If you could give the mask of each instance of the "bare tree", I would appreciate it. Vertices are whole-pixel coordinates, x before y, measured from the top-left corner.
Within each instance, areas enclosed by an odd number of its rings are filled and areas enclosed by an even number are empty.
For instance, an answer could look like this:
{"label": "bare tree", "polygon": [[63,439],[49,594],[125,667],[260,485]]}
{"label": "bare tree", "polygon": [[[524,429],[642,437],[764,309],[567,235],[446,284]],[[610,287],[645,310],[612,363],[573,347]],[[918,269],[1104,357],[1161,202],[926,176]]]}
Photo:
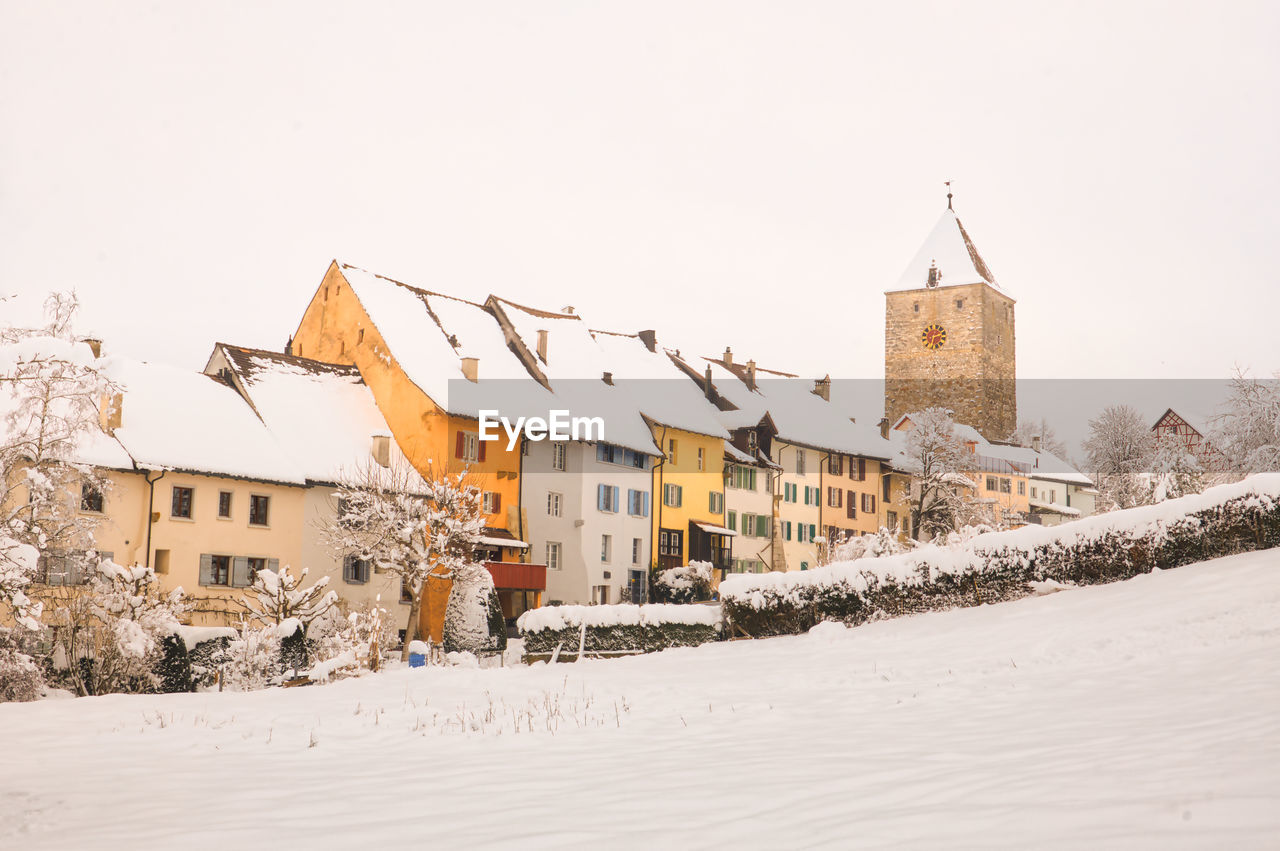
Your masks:
{"label": "bare tree", "polygon": [[429,575],[451,578],[456,585],[469,586],[481,581],[480,572],[487,570],[473,558],[482,530],[482,492],[466,482],[466,471],[455,476],[422,477],[403,460],[384,467],[370,461],[350,475],[337,491],[338,506],[335,518],[324,527],[325,538],[334,553],[370,561],[381,570],[398,576],[412,597],[401,658],[407,659],[409,643],[416,637],[422,596]]}
{"label": "bare tree", "polygon": [[1280,372],[1271,380],[1252,379],[1243,371],[1238,371],[1231,381],[1229,395],[1223,413],[1215,418],[1215,425],[1211,439],[1212,446],[1224,455],[1232,472],[1241,475],[1269,471],[1280,471]]}
{"label": "bare tree", "polygon": [[36,577],[40,558],[50,554],[83,556],[93,547],[94,516],[81,513],[82,500],[97,500],[107,484],[90,466],[76,463],[76,449],[98,426],[98,404],[111,385],[98,370],[95,352],[78,341],[73,325],[79,303],[73,293],[54,293],[45,301],[46,324],[36,329],[0,325],[0,596],[20,625],[33,626],[40,615],[41,606],[27,596],[25,590]]}
{"label": "bare tree", "polygon": [[1066,446],[1057,438],[1054,430],[1049,424],[1045,417],[1038,422],[1028,419],[1020,420],[1017,427],[1009,437],[1010,441],[1020,446],[1031,447],[1035,439],[1039,438],[1042,449],[1060,458],[1066,459]]}
{"label": "bare tree", "polygon": [[1152,430],[1135,408],[1125,405],[1107,407],[1099,416],[1090,421],[1090,435],[1083,445],[1087,455],[1090,471],[1102,494],[1117,508],[1128,508],[1149,503],[1151,494],[1150,473],[1154,447]]}
{"label": "bare tree", "polygon": [[952,417],[947,410],[934,407],[910,416],[912,424],[906,440],[907,471],[913,476],[910,506],[913,527],[917,540],[930,540],[954,530],[965,511],[965,490],[974,488],[974,484],[963,472],[968,453],[955,433]]}
{"label": "bare tree", "polygon": [[323,576],[309,586],[302,585],[309,571],[305,567],[295,577],[286,564],[278,572],[267,569],[259,570],[238,603],[252,619],[264,625],[278,625],[289,619],[295,619],[305,628],[331,610],[338,601],[337,591],[327,589],[329,577]]}

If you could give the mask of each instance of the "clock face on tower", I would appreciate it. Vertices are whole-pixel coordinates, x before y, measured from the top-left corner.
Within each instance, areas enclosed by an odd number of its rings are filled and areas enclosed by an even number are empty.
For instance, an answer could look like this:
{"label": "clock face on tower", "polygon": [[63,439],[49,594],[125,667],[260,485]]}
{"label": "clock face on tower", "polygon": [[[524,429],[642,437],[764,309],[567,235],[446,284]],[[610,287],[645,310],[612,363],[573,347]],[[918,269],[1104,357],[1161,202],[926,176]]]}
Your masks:
{"label": "clock face on tower", "polygon": [[926,349],[933,350],[937,350],[945,344],[946,340],[946,330],[940,325],[935,323],[927,326],[922,332],[921,338],[922,344]]}

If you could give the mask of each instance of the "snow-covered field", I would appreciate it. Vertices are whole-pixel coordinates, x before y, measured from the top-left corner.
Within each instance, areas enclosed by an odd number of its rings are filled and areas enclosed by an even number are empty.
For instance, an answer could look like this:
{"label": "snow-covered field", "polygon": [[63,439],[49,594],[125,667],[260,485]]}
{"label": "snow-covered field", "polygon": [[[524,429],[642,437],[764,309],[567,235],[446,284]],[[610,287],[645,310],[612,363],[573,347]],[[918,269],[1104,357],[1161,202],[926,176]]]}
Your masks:
{"label": "snow-covered field", "polygon": [[1274,847],[1280,842],[1280,551],[1238,556],[1107,586],[1071,590],[1007,604],[881,622],[852,630],[826,624],[807,636],[677,650],[642,658],[488,670],[402,669],[327,686],[251,693],[98,698],[0,706],[0,847],[8,848],[419,847],[583,847],[1017,846]]}

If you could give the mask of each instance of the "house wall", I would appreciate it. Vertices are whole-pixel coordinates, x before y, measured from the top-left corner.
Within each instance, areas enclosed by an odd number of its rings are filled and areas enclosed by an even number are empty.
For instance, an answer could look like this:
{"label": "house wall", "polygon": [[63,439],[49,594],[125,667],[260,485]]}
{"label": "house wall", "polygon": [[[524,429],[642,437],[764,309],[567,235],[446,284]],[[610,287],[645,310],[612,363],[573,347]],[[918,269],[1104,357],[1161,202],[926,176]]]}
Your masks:
{"label": "house wall", "polygon": [[[821,468],[825,455],[815,450],[800,447],[775,439],[772,445],[772,460],[781,467],[777,489],[784,498],[779,501],[779,546],[777,551],[781,553],[781,564],[776,559],[772,569],[790,571],[815,567],[818,562],[817,545],[808,540],[800,542],[798,532],[799,524],[812,525],[816,534],[821,534],[823,521]],[[814,504],[805,504],[805,487],[817,489],[818,497]],[[794,501],[785,500],[785,484],[794,484],[796,496]],[[804,453],[804,473],[797,473],[797,455]],[[791,523],[792,534],[789,541],[783,531],[787,522]]]}
{"label": "house wall", "polygon": [[[856,476],[858,456],[841,455],[840,474],[831,473],[829,463],[830,455],[824,453],[821,468],[822,511],[824,525],[830,527],[835,526],[843,536],[873,534],[879,530],[885,510],[881,505],[880,461],[869,458],[863,458],[864,477],[860,480]],[[837,507],[830,506],[830,488],[841,489],[841,505]],[[864,496],[873,499],[872,511],[864,511]],[[855,501],[855,517],[849,517],[848,505],[851,498]]]}
{"label": "house wall", "polygon": [[519,499],[520,447],[507,451],[505,441],[487,441],[484,461],[466,461],[455,456],[457,432],[478,432],[477,420],[448,413],[410,380],[335,263],[331,265],[303,315],[293,339],[294,354],[332,363],[356,365],[402,452],[425,478],[468,471],[467,481],[483,490],[501,494],[501,512],[485,517],[485,523],[520,534]]}
{"label": "house wall", "polygon": [[334,522],[337,516],[337,503],[333,486],[315,485],[305,489],[303,523],[299,530],[301,565],[309,568],[308,583],[322,576],[329,576],[329,588],[336,592],[349,611],[360,609],[376,604],[387,610],[399,629],[405,626],[410,603],[401,600],[399,577],[371,569],[369,582],[363,583],[350,582],[344,579],[344,559],[326,544],[322,530]]}
{"label": "house wall", "polygon": [[[655,564],[659,559],[659,531],[664,528],[683,532],[680,565],[688,564],[689,555],[689,523],[694,520],[724,526],[725,512],[712,513],[709,504],[711,492],[724,493],[723,438],[700,434],[655,424],[652,428],[655,441],[666,453],[669,441],[675,440],[677,451],[674,458],[668,456],[657,465],[653,477],[653,505],[651,559]],[[682,487],[682,505],[677,507],[664,505],[663,494],[666,483]],[[698,450],[702,451],[702,469],[698,465]]]}
{"label": "house wall", "polygon": [[[755,466],[756,486],[754,490],[736,487],[731,470],[733,463],[727,463],[726,467],[730,470],[725,477],[726,525],[739,533],[732,540],[732,554],[734,561],[734,571],[738,572],[751,569],[741,564],[743,560],[761,561],[760,571],[771,571],[776,558],[774,537],[777,533],[777,520],[774,495],[775,475],[769,468]],[[759,538],[746,532],[742,519],[744,514],[760,515],[768,518],[768,535]]]}

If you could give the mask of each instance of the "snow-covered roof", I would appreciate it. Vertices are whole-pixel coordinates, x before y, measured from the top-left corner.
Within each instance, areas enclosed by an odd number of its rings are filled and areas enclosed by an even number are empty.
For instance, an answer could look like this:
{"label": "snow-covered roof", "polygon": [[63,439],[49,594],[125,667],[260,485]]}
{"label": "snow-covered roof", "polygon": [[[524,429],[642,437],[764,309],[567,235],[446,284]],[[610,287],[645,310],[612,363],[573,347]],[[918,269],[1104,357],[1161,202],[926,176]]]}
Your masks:
{"label": "snow-covered roof", "polygon": [[[368,467],[374,436],[392,434],[374,399],[356,367],[330,364],[295,356],[219,343],[209,363],[212,368],[221,359],[234,373],[254,409],[285,451],[290,455],[309,480],[336,483]],[[395,461],[405,461],[393,439],[390,448]]]}
{"label": "snow-covered roof", "polygon": [[880,435],[879,428],[852,422],[836,408],[813,392],[813,382],[762,369],[756,371],[755,390],[748,386],[739,367],[727,365],[722,359],[703,358],[702,362],[711,366],[713,384],[717,393],[737,409],[718,413],[722,422],[754,425],[767,414],[776,426],[778,439],[788,443],[834,452],[886,460],[894,453],[891,445]]}
{"label": "snow-covered roof", "polygon": [[931,267],[936,267],[939,274],[938,286],[947,286],[986,283],[1003,291],[952,209],[947,209],[943,213],[917,253],[908,265],[897,283],[890,291],[924,288],[929,283]]}
{"label": "snow-covered roof", "polygon": [[105,374],[119,384],[122,396],[121,425],[114,430],[114,436],[140,468],[177,470],[300,485],[305,483],[305,474],[235,389],[225,382],[199,372],[115,357],[106,359]]}
{"label": "snow-covered roof", "polygon": [[1047,450],[1037,451],[1029,447],[1013,446],[1001,444],[987,444],[981,448],[982,454],[1001,458],[1021,466],[1024,474],[1032,478],[1086,486],[1091,486],[1093,481],[1070,464]]}
{"label": "snow-covered roof", "polygon": [[[571,416],[603,417],[606,442],[654,456],[661,454],[642,415],[639,398],[632,396],[625,387],[606,383],[604,375],[613,371],[607,354],[579,315],[566,313],[553,313],[523,306],[492,295],[486,304],[500,323],[507,322],[516,338],[513,343],[523,348],[531,370],[535,369],[545,378],[561,409],[569,410]],[[539,352],[539,336],[545,336],[545,360]]]}
{"label": "snow-covered roof", "polygon": [[[343,263],[340,270],[406,376],[437,404],[452,414],[476,418],[480,409],[495,409],[510,417],[522,415],[546,415],[553,401],[549,393],[532,377],[508,346],[501,327],[483,305],[411,286]],[[463,374],[462,358],[477,358],[479,380],[473,383]]]}
{"label": "snow-covered roof", "polygon": [[659,345],[652,352],[639,336],[598,330],[592,332],[610,365],[615,385],[632,398],[642,413],[655,423],[699,434],[727,438],[729,433],[717,418],[717,409]]}

